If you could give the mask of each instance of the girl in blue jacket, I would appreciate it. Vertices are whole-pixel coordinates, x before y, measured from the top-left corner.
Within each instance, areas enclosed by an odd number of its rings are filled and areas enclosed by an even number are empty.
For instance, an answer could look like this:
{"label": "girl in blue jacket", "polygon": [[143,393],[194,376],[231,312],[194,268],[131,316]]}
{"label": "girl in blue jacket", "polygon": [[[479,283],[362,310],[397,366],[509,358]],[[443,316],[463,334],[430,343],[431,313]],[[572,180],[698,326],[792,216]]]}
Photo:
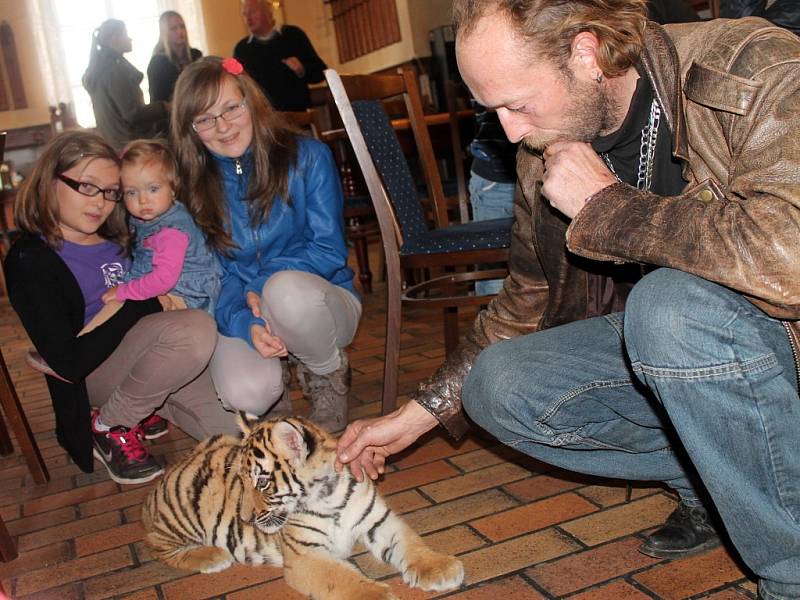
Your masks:
{"label": "girl in blue jacket", "polygon": [[224,404],[257,416],[271,410],[282,397],[284,386],[280,357],[290,356],[298,361],[298,378],[313,404],[311,419],[334,433],[347,425],[347,396],[349,389],[349,365],[343,349],[353,340],[362,306],[353,286],[353,271],[348,267],[342,215],[343,199],[335,162],[326,144],[295,133],[269,104],[262,92],[235,59],[205,58],[186,67],[177,82],[172,111],[170,138],[181,170],[182,197],[219,257],[223,272],[221,292],[215,313],[220,336],[211,364],[211,373]]}

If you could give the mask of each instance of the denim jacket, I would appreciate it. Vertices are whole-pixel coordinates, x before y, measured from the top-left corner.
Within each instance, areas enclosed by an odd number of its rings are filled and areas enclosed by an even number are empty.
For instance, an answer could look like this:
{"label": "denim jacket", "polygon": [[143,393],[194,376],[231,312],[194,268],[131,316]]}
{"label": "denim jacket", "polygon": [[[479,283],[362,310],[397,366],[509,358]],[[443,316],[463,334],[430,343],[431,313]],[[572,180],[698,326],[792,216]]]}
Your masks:
{"label": "denim jacket", "polygon": [[290,168],[288,185],[289,199],[277,198],[273,203],[268,220],[253,227],[246,198],[253,161],[250,149],[238,159],[213,155],[222,177],[227,213],[227,228],[236,246],[228,256],[219,254],[222,271],[222,287],[215,314],[220,333],[230,337],[239,337],[251,344],[250,329],[251,324],[263,324],[263,320],[254,317],[245,302],[246,292],[253,291],[260,295],[267,280],[277,271],[292,270],[313,273],[357,295],[353,285],[354,272],[347,266],[347,249],[344,235],[343,196],[336,165],[328,147],[315,139],[298,136],[297,163]]}
{"label": "denim jacket", "polygon": [[165,213],[150,221],[144,221],[133,216],[129,216],[129,225],[135,236],[132,266],[126,277],[126,281],[137,279],[152,271],[153,250],[144,246],[144,240],[165,227],[179,230],[189,236],[189,242],[180,276],[171,293],[183,297],[188,308],[198,308],[207,311],[213,315],[216,301],[220,287],[220,270],[216,256],[207,246],[205,237],[183,204],[177,201]]}

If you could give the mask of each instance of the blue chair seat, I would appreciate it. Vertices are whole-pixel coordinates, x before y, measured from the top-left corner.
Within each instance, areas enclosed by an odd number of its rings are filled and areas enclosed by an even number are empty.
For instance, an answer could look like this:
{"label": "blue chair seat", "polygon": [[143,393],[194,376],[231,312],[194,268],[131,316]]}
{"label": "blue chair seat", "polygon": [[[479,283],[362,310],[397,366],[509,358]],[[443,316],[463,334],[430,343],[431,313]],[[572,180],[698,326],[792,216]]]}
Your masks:
{"label": "blue chair seat", "polygon": [[502,249],[510,247],[513,218],[505,218],[470,222],[437,229],[432,229],[423,234],[407,240],[400,249],[400,255],[433,254],[470,250]]}

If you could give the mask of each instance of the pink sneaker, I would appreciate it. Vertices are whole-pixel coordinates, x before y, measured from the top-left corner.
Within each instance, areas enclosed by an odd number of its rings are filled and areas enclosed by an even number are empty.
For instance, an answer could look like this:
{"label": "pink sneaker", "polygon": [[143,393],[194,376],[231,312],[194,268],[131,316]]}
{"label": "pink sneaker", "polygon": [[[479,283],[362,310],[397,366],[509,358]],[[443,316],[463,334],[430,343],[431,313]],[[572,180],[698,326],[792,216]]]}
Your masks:
{"label": "pink sneaker", "polygon": [[106,467],[112,480],[122,484],[131,484],[148,482],[161,475],[164,469],[159,463],[148,451],[139,438],[138,429],[130,429],[118,426],[106,431],[98,431],[95,426],[99,411],[94,409],[91,419],[92,433],[94,445],[93,452],[95,457]]}

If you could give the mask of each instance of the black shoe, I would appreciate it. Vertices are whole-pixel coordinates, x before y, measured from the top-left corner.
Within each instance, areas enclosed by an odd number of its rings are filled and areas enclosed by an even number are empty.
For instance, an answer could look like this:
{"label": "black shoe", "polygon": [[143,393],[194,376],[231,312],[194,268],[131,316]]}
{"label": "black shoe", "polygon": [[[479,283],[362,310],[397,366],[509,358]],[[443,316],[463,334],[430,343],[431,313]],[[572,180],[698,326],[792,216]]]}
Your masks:
{"label": "black shoe", "polygon": [[163,473],[164,469],[149,453],[140,438],[141,433],[138,428],[130,429],[123,427],[114,427],[106,431],[99,431],[94,427],[99,412],[95,411],[92,417],[92,431],[94,443],[93,453],[96,458],[102,462],[107,469],[112,480],[122,484],[129,484],[149,482]]}
{"label": "black shoe", "polygon": [[703,506],[691,507],[681,502],[668,518],[663,526],[651,534],[640,547],[639,551],[646,555],[658,558],[677,558],[695,555],[711,549],[720,545],[721,541],[709,517],[707,510]]}
{"label": "black shoe", "polygon": [[167,420],[154,413],[149,417],[140,422],[139,428],[143,436],[146,440],[152,440],[161,437],[169,432],[169,424]]}

